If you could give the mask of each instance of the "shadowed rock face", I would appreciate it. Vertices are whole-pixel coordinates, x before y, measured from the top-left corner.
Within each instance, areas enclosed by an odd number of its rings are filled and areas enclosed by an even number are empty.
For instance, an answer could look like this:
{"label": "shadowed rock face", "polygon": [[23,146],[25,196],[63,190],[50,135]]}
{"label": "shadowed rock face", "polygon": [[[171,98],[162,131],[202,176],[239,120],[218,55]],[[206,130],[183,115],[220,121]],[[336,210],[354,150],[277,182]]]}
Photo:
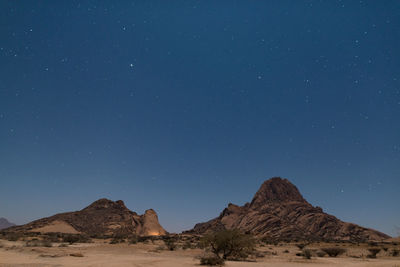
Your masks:
{"label": "shadowed rock face", "polygon": [[7,228],[16,225],[12,223],[11,223],[6,219],[4,218],[0,218],[0,231],[1,229],[5,229]]}
{"label": "shadowed rock face", "polygon": [[275,177],[264,182],[253,198],[252,202],[241,206],[230,204],[222,212],[219,217],[204,223],[196,224],[194,228],[186,233],[204,234],[208,232],[236,228],[263,237],[280,240],[293,240],[297,239],[318,240],[382,240],[390,237],[375,230],[365,228],[354,224],[343,222],[331,215],[324,213],[320,207],[314,207],[305,200],[296,187],[286,179]]}
{"label": "shadowed rock face", "polygon": [[[42,229],[46,229],[46,226],[51,226],[52,231],[63,232],[68,226],[68,233],[72,230],[92,236],[111,235],[130,235],[134,234],[143,236],[148,235],[163,235],[167,233],[159,223],[157,215],[154,210],[147,210],[144,215],[140,215],[128,209],[122,200],[114,201],[106,199],[99,199],[87,207],[79,211],[57,214],[53,216],[37,220],[22,226],[17,226],[7,229],[9,231],[30,231],[34,232]],[[59,231],[56,230],[59,225]]]}

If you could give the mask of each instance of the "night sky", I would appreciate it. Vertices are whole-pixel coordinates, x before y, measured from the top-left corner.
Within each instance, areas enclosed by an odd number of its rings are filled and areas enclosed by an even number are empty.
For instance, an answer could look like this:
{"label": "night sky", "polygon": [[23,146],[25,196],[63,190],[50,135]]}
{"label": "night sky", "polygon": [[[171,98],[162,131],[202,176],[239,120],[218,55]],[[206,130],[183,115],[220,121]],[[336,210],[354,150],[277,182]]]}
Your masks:
{"label": "night sky", "polygon": [[309,202],[342,219],[377,229],[391,235],[397,235],[396,226],[400,226],[400,36],[400,1],[189,1],[4,1],[0,5],[0,215],[19,224],[57,213],[82,209],[99,198],[122,199],[130,210],[142,213],[149,208],[156,209],[161,223],[168,231],[177,232],[191,228],[194,224],[216,217],[229,202],[241,205],[250,200],[263,181],[274,176],[285,177],[294,183]]}

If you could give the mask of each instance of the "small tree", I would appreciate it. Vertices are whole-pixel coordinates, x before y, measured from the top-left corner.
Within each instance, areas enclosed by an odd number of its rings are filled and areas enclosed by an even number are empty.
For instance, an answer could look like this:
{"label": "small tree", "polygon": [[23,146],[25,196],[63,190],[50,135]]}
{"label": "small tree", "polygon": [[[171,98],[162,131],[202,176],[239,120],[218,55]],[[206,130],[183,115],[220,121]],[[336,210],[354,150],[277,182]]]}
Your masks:
{"label": "small tree", "polygon": [[232,230],[224,230],[217,232],[209,234],[203,237],[202,243],[205,248],[210,248],[211,252],[217,257],[225,260],[229,258],[234,259],[243,259],[247,258],[250,254],[254,252],[256,243],[255,239],[250,235],[241,233],[239,230],[236,229]]}

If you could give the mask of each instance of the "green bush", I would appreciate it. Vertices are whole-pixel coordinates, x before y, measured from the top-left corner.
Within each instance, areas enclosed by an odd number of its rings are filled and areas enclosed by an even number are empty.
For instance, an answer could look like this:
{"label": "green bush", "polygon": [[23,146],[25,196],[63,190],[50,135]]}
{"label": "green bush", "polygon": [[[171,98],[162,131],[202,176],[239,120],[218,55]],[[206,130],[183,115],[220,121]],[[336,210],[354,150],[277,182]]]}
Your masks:
{"label": "green bush", "polygon": [[205,256],[200,258],[200,265],[217,266],[223,266],[224,264],[224,259],[219,258],[221,257],[213,256]]}
{"label": "green bush", "polygon": [[216,257],[221,258],[225,260],[229,258],[230,259],[238,260],[245,259],[251,254],[255,251],[255,247],[256,243],[255,239],[250,235],[241,233],[239,230],[235,229],[233,230],[224,230],[217,232],[209,234],[203,237],[201,241],[204,247],[209,249]]}
{"label": "green bush", "polygon": [[331,257],[336,257],[346,252],[346,249],[334,247],[330,248],[322,248],[321,250],[328,254],[330,258]]}

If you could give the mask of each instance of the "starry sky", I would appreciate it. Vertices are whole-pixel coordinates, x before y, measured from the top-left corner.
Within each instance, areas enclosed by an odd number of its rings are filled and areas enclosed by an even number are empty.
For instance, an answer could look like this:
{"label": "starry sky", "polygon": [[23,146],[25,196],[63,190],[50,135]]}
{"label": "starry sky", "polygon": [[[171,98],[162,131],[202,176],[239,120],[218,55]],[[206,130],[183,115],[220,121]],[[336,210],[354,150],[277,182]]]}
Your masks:
{"label": "starry sky", "polygon": [[100,198],[122,199],[131,210],[142,213],[149,208],[156,209],[161,223],[168,231],[177,232],[192,228],[194,224],[216,217],[229,202],[241,205],[250,200],[263,181],[274,176],[282,176],[293,182],[309,202],[342,219],[380,230],[394,237],[400,224],[400,51],[400,1],[360,1],[197,1],[187,0],[165,1],[4,1],[0,5],[0,216],[19,224],[60,212],[79,210]]}

